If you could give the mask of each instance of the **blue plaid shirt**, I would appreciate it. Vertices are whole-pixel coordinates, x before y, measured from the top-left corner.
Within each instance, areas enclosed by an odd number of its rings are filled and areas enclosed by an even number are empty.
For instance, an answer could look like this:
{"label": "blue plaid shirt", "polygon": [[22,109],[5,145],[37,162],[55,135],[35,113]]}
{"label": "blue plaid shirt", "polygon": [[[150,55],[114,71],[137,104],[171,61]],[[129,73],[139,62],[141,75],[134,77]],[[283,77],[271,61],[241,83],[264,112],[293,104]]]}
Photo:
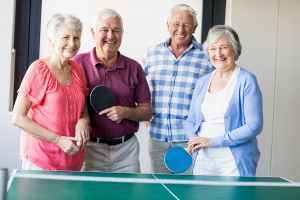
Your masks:
{"label": "blue plaid shirt", "polygon": [[199,77],[209,72],[213,69],[202,49],[202,46],[193,38],[191,45],[190,45],[180,57],[176,58],[169,47],[170,39],[153,47],[149,48],[143,61],[143,66],[151,92],[153,115],[150,126],[150,135],[152,139],[167,142],[178,142],[187,141],[187,136],[183,129],[183,122],[187,117],[195,84]]}

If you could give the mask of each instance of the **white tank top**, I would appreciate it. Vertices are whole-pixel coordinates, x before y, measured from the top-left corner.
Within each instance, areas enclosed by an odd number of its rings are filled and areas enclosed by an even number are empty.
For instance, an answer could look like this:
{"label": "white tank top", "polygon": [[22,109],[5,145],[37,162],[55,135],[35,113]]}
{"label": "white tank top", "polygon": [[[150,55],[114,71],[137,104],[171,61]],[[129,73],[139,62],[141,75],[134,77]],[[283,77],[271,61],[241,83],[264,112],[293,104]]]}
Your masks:
{"label": "white tank top", "polygon": [[[233,94],[240,68],[236,67],[233,73],[225,87],[221,90],[217,92],[213,93],[206,92],[201,108],[204,118],[199,135],[203,137],[212,138],[224,135],[225,130],[224,117]],[[199,150],[196,161],[194,169],[194,173],[199,174],[204,174],[202,173],[197,173],[197,169],[203,168],[203,167],[210,170],[212,175],[239,175],[237,169],[234,159],[229,147],[221,147],[219,148],[206,148]],[[229,170],[228,168],[234,168],[234,173],[230,174],[222,173]],[[215,76],[212,73],[211,77]],[[209,85],[210,85],[211,80],[210,78]],[[214,164],[212,167],[212,162]],[[205,166],[207,164],[210,166]]]}

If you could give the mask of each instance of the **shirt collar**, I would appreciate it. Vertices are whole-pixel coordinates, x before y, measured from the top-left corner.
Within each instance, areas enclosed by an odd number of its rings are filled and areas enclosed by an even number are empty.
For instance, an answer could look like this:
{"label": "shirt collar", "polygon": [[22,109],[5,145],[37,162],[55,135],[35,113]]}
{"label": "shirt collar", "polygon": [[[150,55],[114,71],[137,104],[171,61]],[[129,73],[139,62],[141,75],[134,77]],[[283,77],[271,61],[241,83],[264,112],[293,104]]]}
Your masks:
{"label": "shirt collar", "polygon": [[[202,45],[196,40],[194,36],[192,36],[192,41],[188,48],[186,49],[197,48],[201,48],[199,49],[203,50],[202,47]],[[163,45],[164,46],[168,48],[170,46],[171,38],[169,38],[162,43]]]}
{"label": "shirt collar", "polygon": [[[95,47],[91,50],[90,54],[90,58],[93,66],[98,67],[103,67],[103,63],[102,62],[96,55],[96,49]],[[124,59],[122,59],[123,56],[122,55],[119,51],[118,54],[116,62],[111,69],[109,69],[110,71],[123,68],[125,67]]]}

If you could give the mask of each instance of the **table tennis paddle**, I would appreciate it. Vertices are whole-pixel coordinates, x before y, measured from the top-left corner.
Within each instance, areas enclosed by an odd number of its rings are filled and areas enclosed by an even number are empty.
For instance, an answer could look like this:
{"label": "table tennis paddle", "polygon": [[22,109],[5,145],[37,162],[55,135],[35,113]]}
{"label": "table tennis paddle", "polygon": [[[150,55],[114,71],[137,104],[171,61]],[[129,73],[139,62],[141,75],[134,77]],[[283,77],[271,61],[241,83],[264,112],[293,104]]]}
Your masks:
{"label": "table tennis paddle", "polygon": [[164,160],[166,168],[172,173],[182,173],[189,169],[191,167],[192,163],[192,157],[183,147],[177,146],[173,146],[166,151],[164,156]]}
{"label": "table tennis paddle", "polygon": [[110,107],[115,105],[115,96],[111,90],[107,87],[102,85],[96,85],[92,90],[89,97],[90,97],[90,102],[91,106],[96,113],[98,113],[103,110]]}

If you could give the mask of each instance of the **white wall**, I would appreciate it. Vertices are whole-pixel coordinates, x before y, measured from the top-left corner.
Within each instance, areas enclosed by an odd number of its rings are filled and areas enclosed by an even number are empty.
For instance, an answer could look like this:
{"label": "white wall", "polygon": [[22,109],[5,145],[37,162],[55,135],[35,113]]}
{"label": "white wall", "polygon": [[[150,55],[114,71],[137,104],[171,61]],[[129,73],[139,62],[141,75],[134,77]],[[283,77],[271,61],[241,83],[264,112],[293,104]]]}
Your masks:
{"label": "white wall", "polygon": [[1,31],[0,32],[0,42],[1,46],[0,51],[0,64],[1,68],[0,83],[1,98],[0,99],[0,167],[7,167],[11,169],[16,168],[19,162],[18,154],[18,150],[19,140],[18,141],[19,134],[19,130],[11,125],[10,120],[9,106],[10,86],[11,81],[10,77],[11,73],[11,54],[13,33],[14,5],[14,0],[7,0],[2,2],[1,1],[0,11],[1,15],[0,22]]}
{"label": "white wall", "polygon": [[299,78],[300,70],[298,66],[298,53],[300,29],[298,25],[300,18],[300,1],[296,0],[227,0],[227,16],[226,23],[233,26],[239,33],[243,47],[243,51],[239,63],[246,67],[256,74],[262,89],[264,101],[264,127],[262,135],[258,138],[262,155],[259,165],[258,171],[258,175],[282,176],[296,180],[300,180],[300,161],[299,157],[300,149],[298,142],[300,140],[298,116],[300,112],[300,105],[299,101],[300,95],[299,91],[300,87],[298,82]]}
{"label": "white wall", "polygon": [[[93,25],[95,16],[97,11],[104,8],[112,8],[119,12],[123,19],[124,27],[124,32],[123,41],[121,47],[121,52],[140,61],[145,52],[146,47],[151,44],[155,44],[168,37],[166,22],[170,8],[177,3],[186,3],[192,6],[198,13],[198,23],[201,28],[202,16],[202,0],[154,0],[150,1],[132,0],[111,0],[107,1],[103,0],[89,0],[88,3],[83,1],[63,0],[65,1],[57,0],[52,0],[50,1],[43,1],[42,6],[41,33],[41,47],[40,51],[42,56],[46,55],[47,51],[47,46],[45,34],[47,20],[55,13],[70,13],[75,15],[81,19],[84,24],[82,39],[81,52],[89,50],[94,46],[90,32],[90,26]],[[199,40],[201,37],[201,29],[199,28],[195,31],[195,35]]]}
{"label": "white wall", "polygon": [[300,30],[299,24],[300,18],[300,1],[296,0],[289,0],[287,1],[281,0],[278,5],[278,16],[277,48],[276,71],[276,87],[275,94],[274,121],[272,161],[271,174],[293,178],[300,181],[300,147],[299,143],[300,139],[300,125],[299,121],[300,105],[300,86],[299,82],[300,74],[299,62]]}

